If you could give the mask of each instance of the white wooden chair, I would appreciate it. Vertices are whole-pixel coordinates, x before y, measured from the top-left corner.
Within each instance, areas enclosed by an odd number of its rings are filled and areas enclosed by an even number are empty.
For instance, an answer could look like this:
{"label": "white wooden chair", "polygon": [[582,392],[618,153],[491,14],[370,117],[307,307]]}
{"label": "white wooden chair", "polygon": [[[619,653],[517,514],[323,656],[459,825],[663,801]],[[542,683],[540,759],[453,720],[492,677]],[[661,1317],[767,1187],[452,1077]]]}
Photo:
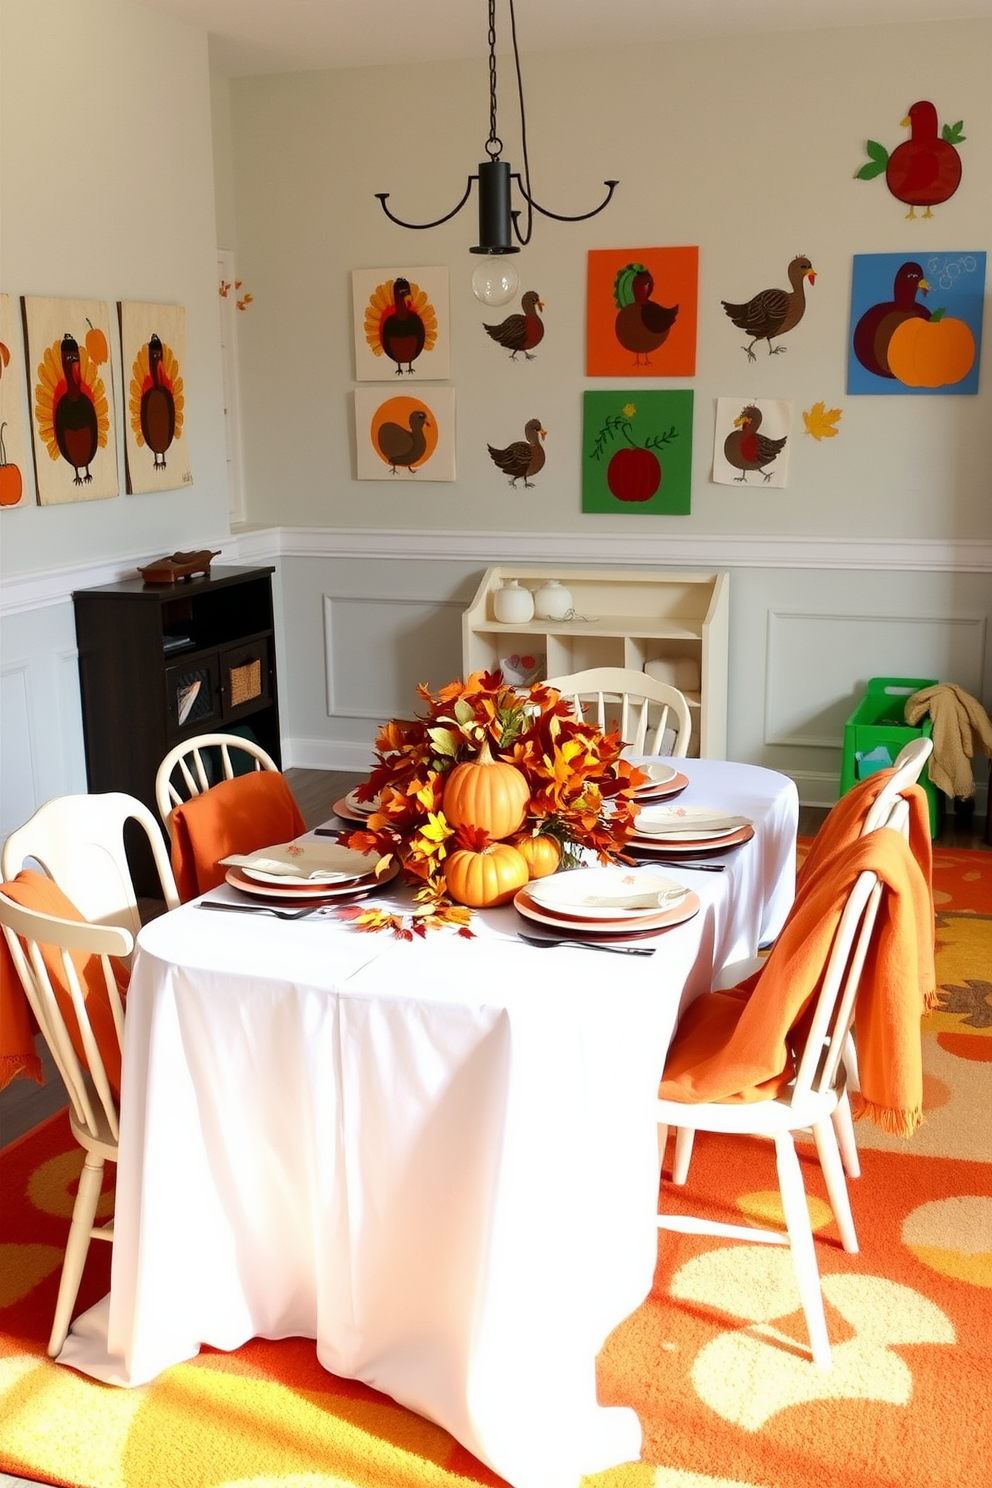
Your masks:
{"label": "white wooden chair", "polygon": [[625,744],[633,754],[662,754],[673,757],[686,757],[691,739],[691,716],[685,696],[676,688],[634,669],[615,667],[599,667],[548,679],[546,685],[556,688],[564,697],[573,699],[576,719],[584,718],[583,702],[595,704],[595,722],[603,732],[618,725]]}
{"label": "white wooden chair", "polygon": [[220,733],[198,735],[179,744],[167,753],[157,770],[155,788],[157,807],[165,827],[171,834],[170,815],[175,806],[207,790],[217,782],[214,773],[218,757],[224,780],[235,776],[235,761],[239,754],[250,759],[254,770],[279,771],[279,766],[263,748],[252,740],[236,735]]}
{"label": "white wooden chair", "polygon": [[3,881],[11,881],[24,866],[38,865],[55,882],[90,923],[123,927],[135,938],[142,924],[125,848],[125,828],[134,821],[147,837],[167,909],[175,908],[180,903],[163,833],[152,811],[138,799],[120,792],[58,796],[41,805],[31,818],[7,837],[0,858]]}
{"label": "white wooden chair", "polygon": [[[657,1105],[659,1152],[664,1155],[669,1125],[678,1129],[688,1114],[693,1129],[733,1135],[765,1135],[774,1141],[786,1231],[725,1224],[697,1217],[659,1213],[658,1226],[663,1229],[790,1246],[815,1365],[830,1368],[831,1357],[811,1223],[793,1132],[811,1128],[844,1250],[855,1254],[858,1243],[832,1118],[845,1092],[844,1046],[853,1020],[860,976],[875,924],[882,887],[873,871],[860,873],[849,895],[831,950],[809,1033],[789,1094],[777,1099],[734,1104],[719,1102],[684,1103],[659,1099]],[[673,1183],[685,1183],[685,1173],[673,1170]]]}
{"label": "white wooden chair", "polygon": [[[109,957],[128,958],[134,946],[131,934],[124,928],[94,925],[49,916],[21,907],[0,893],[0,923],[21,985],[69,1094],[71,1131],[85,1154],[65,1252],[53,1324],[47,1350],[50,1357],[58,1356],[66,1337],[91,1239],[113,1240],[113,1224],[94,1225],[105,1162],[118,1160],[119,1110],[87,1013],[77,965],[82,954],[99,959],[119,1048],[123,1037],[123,1010]],[[78,1058],[67,1023],[59,1006],[41,947],[55,948],[71,998],[77,1034],[86,1058]]]}

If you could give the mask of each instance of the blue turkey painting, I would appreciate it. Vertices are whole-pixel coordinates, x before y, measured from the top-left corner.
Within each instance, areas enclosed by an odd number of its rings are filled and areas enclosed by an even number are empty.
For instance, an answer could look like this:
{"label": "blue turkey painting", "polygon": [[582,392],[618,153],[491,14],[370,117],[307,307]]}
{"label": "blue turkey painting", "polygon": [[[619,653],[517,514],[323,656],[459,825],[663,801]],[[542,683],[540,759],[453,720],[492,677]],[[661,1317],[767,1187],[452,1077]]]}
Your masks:
{"label": "blue turkey painting", "polygon": [[974,394],[978,392],[986,261],[983,251],[918,252],[855,255],[848,346],[848,393],[914,395]]}

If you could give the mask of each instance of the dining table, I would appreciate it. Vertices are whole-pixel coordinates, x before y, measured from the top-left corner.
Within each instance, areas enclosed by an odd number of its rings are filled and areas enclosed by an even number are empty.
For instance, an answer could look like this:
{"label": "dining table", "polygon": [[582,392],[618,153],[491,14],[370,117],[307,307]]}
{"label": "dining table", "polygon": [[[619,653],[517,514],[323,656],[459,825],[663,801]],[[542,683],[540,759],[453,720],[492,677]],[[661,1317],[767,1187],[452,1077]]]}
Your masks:
{"label": "dining table", "polygon": [[[669,760],[689,780],[679,802],[740,813],[754,825],[753,838],[727,851],[652,865],[696,894],[699,912],[647,942],[652,955],[600,954],[585,946],[533,945],[519,935],[531,928],[512,905],[475,912],[468,937],[447,926],[410,939],[360,931],[332,907],[292,921],[254,913],[206,913],[196,900],[147,923],[138,936],[127,1002],[111,1291],[74,1322],[58,1361],[111,1384],[138,1387],[207,1346],[232,1351],[251,1339],[314,1338],[318,1362],[336,1375],[360,1380],[442,1426],[514,1488],[575,1488],[582,1476],[640,1457],[641,1429],[633,1409],[597,1403],[596,1358],[607,1336],[649,1293],[656,1261],[659,1159],[653,1102],[679,1012],[730,963],[751,956],[778,933],[793,900],[798,800],[794,782],[771,769],[723,760]],[[374,902],[409,909],[409,891],[396,879]],[[204,899],[247,901],[226,884]]]}

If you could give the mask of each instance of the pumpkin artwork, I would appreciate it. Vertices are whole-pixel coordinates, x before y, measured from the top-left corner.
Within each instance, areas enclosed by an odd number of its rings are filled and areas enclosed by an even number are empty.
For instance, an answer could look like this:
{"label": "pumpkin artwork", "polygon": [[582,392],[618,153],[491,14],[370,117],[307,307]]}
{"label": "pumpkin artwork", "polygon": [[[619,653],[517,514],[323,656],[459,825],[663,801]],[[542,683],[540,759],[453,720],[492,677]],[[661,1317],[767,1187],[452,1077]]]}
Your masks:
{"label": "pumpkin artwork", "polygon": [[531,833],[515,838],[513,844],[524,858],[528,866],[530,879],[538,879],[555,873],[561,862],[561,849],[556,839],[548,833]]}
{"label": "pumpkin artwork", "polygon": [[523,854],[513,845],[503,842],[488,843],[482,847],[474,845],[484,840],[485,833],[469,830],[461,834],[461,840],[474,844],[456,849],[446,860],[445,875],[448,892],[456,902],[474,908],[497,906],[508,902],[530,879],[529,869]]}
{"label": "pumpkin artwork", "polygon": [[493,758],[487,740],[483,744],[477,759],[457,765],[451,772],[444,787],[442,806],[444,816],[453,828],[481,829],[493,841],[508,837],[520,828],[524,820],[530,798],[530,790],[526,778],[514,765]]}
{"label": "pumpkin artwork", "polygon": [[937,312],[928,319],[910,317],[897,326],[888,343],[887,358],[890,370],[899,381],[910,387],[939,387],[952,385],[964,379],[972,368],[975,357],[975,344],[972,332],[966,321]]}
{"label": "pumpkin artwork", "polygon": [[102,329],[93,326],[92,322],[87,318],[88,329],[85,336],[85,344],[87,352],[95,364],[101,365],[109,359],[109,351],[106,337]]}
{"label": "pumpkin artwork", "polygon": [[21,471],[15,463],[8,463],[3,433],[8,424],[4,421],[0,426],[0,506],[14,506],[20,502],[23,489]]}

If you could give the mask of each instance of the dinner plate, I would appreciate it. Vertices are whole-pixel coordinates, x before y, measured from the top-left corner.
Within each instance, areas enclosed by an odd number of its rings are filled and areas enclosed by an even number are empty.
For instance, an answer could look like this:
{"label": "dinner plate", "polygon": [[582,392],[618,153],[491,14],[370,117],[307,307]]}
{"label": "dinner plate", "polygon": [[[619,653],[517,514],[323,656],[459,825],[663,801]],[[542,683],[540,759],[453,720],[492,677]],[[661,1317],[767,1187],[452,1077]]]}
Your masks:
{"label": "dinner plate", "polygon": [[240,891],[265,898],[296,901],[303,900],[328,900],[367,893],[395,878],[399,870],[399,864],[395,860],[378,878],[371,872],[344,883],[297,885],[262,884],[249,878],[242,869],[231,867],[226,870],[225,878],[228,884]]}
{"label": "dinner plate", "polygon": [[678,773],[675,768],[667,765],[646,763],[636,766],[640,771],[648,776],[648,780],[641,786],[637,788],[638,795],[652,792],[660,786],[670,785]]}
{"label": "dinner plate", "polygon": [[[282,887],[338,887],[369,874],[378,860],[377,855],[360,853],[341,844],[320,839],[298,839],[291,842],[261,849],[239,862],[221,860],[224,866],[237,867],[248,877],[260,883]],[[292,871],[279,872],[275,864]]]}
{"label": "dinner plate", "polygon": [[370,812],[366,810],[360,810],[350,806],[347,796],[335,802],[332,808],[333,814],[342,820],[362,825],[367,825]]}
{"label": "dinner plate", "polygon": [[359,800],[356,790],[351,790],[344,798],[345,805],[351,810],[362,815],[369,815],[378,809],[380,802],[379,796],[375,796],[370,802]]}
{"label": "dinner plate", "polygon": [[641,805],[651,802],[669,799],[681,793],[689,784],[689,778],[682,773],[676,772],[670,781],[637,788],[634,794],[634,800]]}
{"label": "dinner plate", "polygon": [[[634,923],[673,907],[689,891],[681,883],[649,870],[645,871],[625,866],[580,867],[530,882],[525,888],[529,898],[543,911],[571,921],[597,924],[601,922]],[[613,900],[627,896],[660,896],[673,895],[672,902],[626,908],[622,905],[590,902],[597,900]]]}
{"label": "dinner plate", "polygon": [[640,853],[653,852],[662,857],[669,855],[677,856],[692,855],[700,856],[709,853],[715,853],[747,843],[754,835],[754,827],[748,824],[720,837],[708,839],[697,838],[683,839],[660,838],[656,835],[632,835],[627,841],[627,846],[634,848]]}
{"label": "dinner plate", "polygon": [[581,920],[563,913],[553,913],[534,901],[527,886],[516,893],[513,904],[523,916],[545,927],[567,931],[570,936],[585,938],[639,938],[665,930],[689,920],[700,910],[699,897],[692,891],[688,891],[682,900],[672,908],[655,912],[640,912],[637,918],[629,916],[616,920]]}

